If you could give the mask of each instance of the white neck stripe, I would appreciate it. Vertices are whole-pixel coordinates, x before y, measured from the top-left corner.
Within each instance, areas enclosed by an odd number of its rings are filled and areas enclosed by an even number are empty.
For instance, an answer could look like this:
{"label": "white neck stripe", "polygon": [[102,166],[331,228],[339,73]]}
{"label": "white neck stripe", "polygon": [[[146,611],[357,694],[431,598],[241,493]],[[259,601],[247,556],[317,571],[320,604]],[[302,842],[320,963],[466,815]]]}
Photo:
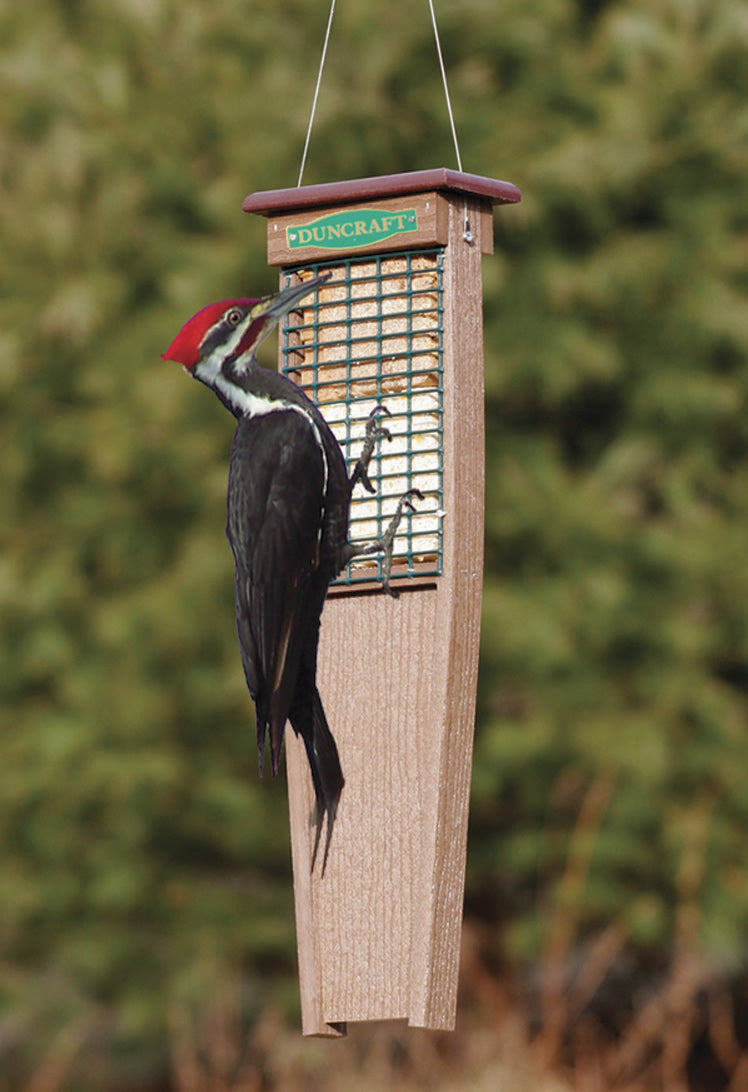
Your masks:
{"label": "white neck stripe", "polygon": [[328,464],[327,455],[318,426],[311,415],[301,406],[253,394],[231,383],[219,372],[214,381],[215,387],[228,402],[245,417],[253,417],[264,416],[274,412],[289,411],[299,413],[312,429],[322,457],[323,465],[323,494],[326,493],[328,481]]}

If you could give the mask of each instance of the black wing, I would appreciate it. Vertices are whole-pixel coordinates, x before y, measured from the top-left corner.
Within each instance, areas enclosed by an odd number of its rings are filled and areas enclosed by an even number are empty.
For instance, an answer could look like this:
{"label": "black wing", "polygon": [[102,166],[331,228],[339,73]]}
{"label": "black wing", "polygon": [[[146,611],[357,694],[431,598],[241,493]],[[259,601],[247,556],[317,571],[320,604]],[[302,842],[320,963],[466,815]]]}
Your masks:
{"label": "black wing", "polygon": [[305,662],[307,675],[315,670],[319,620],[327,589],[327,577],[320,573],[319,560],[326,482],[326,459],[308,417],[296,410],[280,410],[238,422],[230,460],[227,534],[235,560],[237,627],[245,677],[257,710],[257,731],[261,767],[266,733],[270,733],[272,765],[277,770],[285,722],[293,704],[301,662]]}

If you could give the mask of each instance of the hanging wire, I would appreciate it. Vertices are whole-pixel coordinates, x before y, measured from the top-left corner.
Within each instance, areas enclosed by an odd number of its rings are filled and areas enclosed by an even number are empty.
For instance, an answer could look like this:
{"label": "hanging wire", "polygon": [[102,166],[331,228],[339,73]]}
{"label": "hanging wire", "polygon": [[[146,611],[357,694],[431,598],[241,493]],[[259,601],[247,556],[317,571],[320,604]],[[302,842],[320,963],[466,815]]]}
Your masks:
{"label": "hanging wire", "polygon": [[[297,185],[301,187],[321,83],[335,9],[336,0],[331,0],[331,4],[316,83],[302,156]],[[443,57],[433,1],[428,0],[445,97],[458,170],[462,172],[462,162]],[[465,217],[464,238],[469,244],[474,240],[469,226],[466,201],[465,206]]]}
{"label": "hanging wire", "polygon": [[433,0],[429,0],[429,5],[434,33],[438,57],[442,78],[447,108],[455,151],[458,169],[462,174],[462,164],[457,135],[448,87],[446,72],[444,64],[440,41],[434,8],[433,4]]}
{"label": "hanging wire", "polygon": [[301,187],[303,175],[319,93],[334,13],[336,0],[331,0],[331,4],[325,37],[320,62],[310,115],[308,127],[302,157],[298,180],[298,187]]}
{"label": "hanging wire", "polygon": [[[462,163],[446,74],[434,8],[433,0],[429,0],[429,6],[444,90],[458,170],[462,173]],[[474,242],[474,236],[470,227],[467,205],[467,200],[465,197],[463,209],[464,218],[463,237],[468,246]]]}

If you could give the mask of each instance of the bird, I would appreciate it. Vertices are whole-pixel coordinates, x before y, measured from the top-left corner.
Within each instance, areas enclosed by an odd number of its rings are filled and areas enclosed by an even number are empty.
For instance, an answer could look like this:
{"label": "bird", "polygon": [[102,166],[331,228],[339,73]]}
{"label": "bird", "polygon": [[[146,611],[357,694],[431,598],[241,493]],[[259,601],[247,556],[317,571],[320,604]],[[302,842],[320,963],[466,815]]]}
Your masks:
{"label": "bird", "polygon": [[286,721],[305,744],[315,796],[315,836],[310,868],[315,867],[323,826],[327,825],[321,872],[324,876],[339,802],[345,782],[335,740],[328,723],[316,683],[320,620],[329,585],[354,555],[384,551],[383,589],[396,597],[397,591],[388,584],[394,536],[404,511],[414,509],[410,498],[419,491],[404,493],[383,536],[362,546],[349,542],[350,493],[358,482],[373,493],[367,469],[378,439],[391,436],[379,420],[389,412],[378,403],[367,421],[364,449],[350,475],[341,447],[317,406],[294,381],[257,363],[256,350],[280,319],[332,275],[328,273],[293,285],[271,296],[224,300],[202,308],[181,329],[162,358],[180,363],[189,375],[211,389],[237,420],[229,462],[226,535],[234,558],[236,625],[244,676],[255,707],[259,769],[262,776],[266,738],[269,742],[273,775],[277,774]]}

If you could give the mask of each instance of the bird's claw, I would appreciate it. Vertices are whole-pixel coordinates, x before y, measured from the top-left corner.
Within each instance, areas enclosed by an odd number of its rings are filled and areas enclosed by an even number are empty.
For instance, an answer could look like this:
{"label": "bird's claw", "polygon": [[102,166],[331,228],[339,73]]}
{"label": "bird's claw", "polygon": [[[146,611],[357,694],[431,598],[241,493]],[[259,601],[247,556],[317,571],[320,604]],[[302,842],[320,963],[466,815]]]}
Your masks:
{"label": "bird's claw", "polygon": [[366,436],[372,435],[375,439],[385,438],[391,441],[392,435],[389,429],[379,424],[378,417],[383,416],[392,417],[391,411],[383,404],[379,403],[373,407],[369,415],[366,425]]}
{"label": "bird's claw", "polygon": [[381,537],[363,551],[367,553],[382,552],[382,577],[381,582],[382,590],[393,598],[399,598],[400,592],[390,584],[390,578],[393,559],[393,553],[394,543],[405,509],[413,513],[417,510],[409,498],[414,497],[420,500],[425,499],[423,494],[418,488],[411,488],[400,496],[395,512]]}
{"label": "bird's claw", "polygon": [[368,492],[375,493],[375,488],[368,475],[368,469],[377,442],[381,439],[392,440],[392,435],[389,429],[379,424],[378,417],[382,415],[392,417],[391,412],[382,404],[376,404],[371,411],[366,423],[365,438],[362,452],[355,466],[350,478],[350,486],[351,492],[359,480]]}

